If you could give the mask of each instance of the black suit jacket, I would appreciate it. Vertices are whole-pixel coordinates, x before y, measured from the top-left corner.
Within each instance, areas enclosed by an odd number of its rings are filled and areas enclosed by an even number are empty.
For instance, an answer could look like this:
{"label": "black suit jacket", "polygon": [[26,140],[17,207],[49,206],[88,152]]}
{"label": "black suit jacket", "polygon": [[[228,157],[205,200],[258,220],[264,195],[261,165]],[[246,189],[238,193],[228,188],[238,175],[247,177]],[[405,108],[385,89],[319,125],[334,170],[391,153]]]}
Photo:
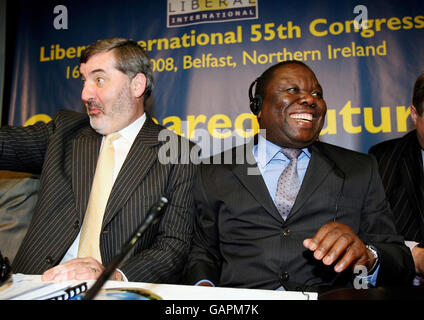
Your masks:
{"label": "black suit jacket", "polygon": [[[376,161],[369,156],[324,143],[317,142],[310,147],[311,159],[294,205],[285,222],[279,215],[261,175],[252,175],[253,170],[259,172],[252,155],[251,145],[238,147],[214,159],[211,163],[216,163],[223,158],[234,160],[229,164],[204,164],[200,168],[194,190],[196,210],[195,236],[186,274],[186,282],[193,283],[207,278],[219,286],[275,289],[282,285],[291,290],[311,289],[322,285],[336,285],[349,286],[353,277],[351,272],[335,273],[332,266],[328,267],[313,258],[312,253],[302,246],[303,239],[313,236],[320,227],[326,223],[336,221],[349,225],[364,242],[372,244],[378,248],[381,264],[377,284],[395,284],[410,283],[414,273],[412,257],[407,247],[403,245],[402,237],[396,234],[390,209],[386,201],[383,187],[378,174]],[[243,149],[247,150],[247,160],[240,164],[244,153]]]}
{"label": "black suit jacket", "polygon": [[386,141],[374,146],[370,148],[369,152],[375,156],[379,165],[379,171],[394,215],[395,223],[399,233],[405,237],[405,240],[424,242],[424,177],[421,150],[415,129],[401,138]]}
{"label": "black suit jacket", "polygon": [[[51,122],[27,127],[6,127],[0,129],[0,167],[4,169],[41,173],[39,195],[33,218],[27,233],[12,265],[13,271],[30,274],[39,274],[59,263],[79,232],[85,214],[95,170],[102,137],[91,128],[88,117],[84,114],[68,111],[59,111]],[[105,212],[100,240],[100,248],[103,264],[108,264],[144,219],[149,208],[165,194],[169,197],[169,204],[161,219],[160,223],[147,230],[120,268],[130,281],[163,282],[178,282],[189,251],[192,235],[193,218],[192,211],[193,201],[192,190],[195,168],[190,164],[161,163],[158,158],[159,149],[165,143],[158,140],[159,133],[163,128],[156,125],[148,115],[146,120],[131,148],[112,189]],[[181,154],[172,155],[179,159]]]}

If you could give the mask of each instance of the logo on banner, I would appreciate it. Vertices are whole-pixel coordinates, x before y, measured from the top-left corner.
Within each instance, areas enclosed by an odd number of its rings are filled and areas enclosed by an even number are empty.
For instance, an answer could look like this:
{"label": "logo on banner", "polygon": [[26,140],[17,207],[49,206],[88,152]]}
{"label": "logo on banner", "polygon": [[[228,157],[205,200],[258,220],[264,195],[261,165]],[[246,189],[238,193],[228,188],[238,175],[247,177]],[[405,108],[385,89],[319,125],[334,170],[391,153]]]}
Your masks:
{"label": "logo on banner", "polygon": [[258,0],[167,0],[167,28],[191,25],[205,23],[212,23],[228,21],[245,20],[258,18]]}

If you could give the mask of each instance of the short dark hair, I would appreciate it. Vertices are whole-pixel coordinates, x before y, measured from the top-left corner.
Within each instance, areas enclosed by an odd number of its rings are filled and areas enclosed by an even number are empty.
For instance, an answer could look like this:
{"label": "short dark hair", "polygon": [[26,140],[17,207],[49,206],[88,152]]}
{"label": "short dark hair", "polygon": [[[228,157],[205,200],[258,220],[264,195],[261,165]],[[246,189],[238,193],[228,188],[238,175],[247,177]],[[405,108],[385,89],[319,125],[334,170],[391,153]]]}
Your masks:
{"label": "short dark hair", "polygon": [[153,89],[154,83],[152,66],[149,58],[141,46],[140,46],[133,40],[121,38],[110,38],[108,39],[100,40],[88,46],[82,53],[80,59],[80,63],[86,63],[93,55],[104,52],[115,50],[115,54],[117,62],[115,68],[125,74],[131,79],[139,73],[145,74],[147,80],[146,83],[146,89],[144,95],[146,100],[149,97]]}
{"label": "short dark hair", "polygon": [[275,70],[285,65],[293,64],[297,64],[305,67],[312,71],[309,66],[302,62],[297,60],[287,60],[278,63],[272,66],[265,70],[262,74],[256,81],[255,96],[258,95],[264,98],[265,94],[265,89],[268,83],[272,77]]}
{"label": "short dark hair", "polygon": [[416,109],[419,115],[421,116],[424,110],[424,73],[423,71],[417,79],[414,86],[413,92],[412,103]]}

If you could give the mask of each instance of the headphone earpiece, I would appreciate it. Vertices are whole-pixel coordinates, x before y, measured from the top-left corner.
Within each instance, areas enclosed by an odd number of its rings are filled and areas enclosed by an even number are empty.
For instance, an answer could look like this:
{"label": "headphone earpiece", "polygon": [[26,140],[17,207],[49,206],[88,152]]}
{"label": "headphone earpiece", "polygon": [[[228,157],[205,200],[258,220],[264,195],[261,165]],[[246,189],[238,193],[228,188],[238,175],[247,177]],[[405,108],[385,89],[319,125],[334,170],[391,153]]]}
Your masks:
{"label": "headphone earpiece", "polygon": [[258,83],[259,78],[258,78],[250,85],[248,94],[249,94],[250,105],[250,109],[254,115],[258,115],[262,108],[262,98],[261,96],[257,94],[254,97],[253,94],[253,89],[254,85]]}

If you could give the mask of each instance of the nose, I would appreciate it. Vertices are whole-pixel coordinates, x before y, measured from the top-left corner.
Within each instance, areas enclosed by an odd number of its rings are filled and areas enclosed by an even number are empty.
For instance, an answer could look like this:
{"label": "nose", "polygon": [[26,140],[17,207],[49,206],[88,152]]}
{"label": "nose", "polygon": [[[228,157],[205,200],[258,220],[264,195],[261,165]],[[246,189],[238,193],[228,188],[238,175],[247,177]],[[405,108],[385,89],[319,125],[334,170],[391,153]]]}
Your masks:
{"label": "nose", "polygon": [[315,107],[316,105],[314,101],[314,98],[309,92],[303,91],[300,96],[299,99],[299,103],[305,105],[312,106],[310,107]]}
{"label": "nose", "polygon": [[93,99],[95,96],[95,91],[92,85],[89,84],[88,81],[84,84],[81,94],[81,98],[85,104],[86,103],[91,99]]}

